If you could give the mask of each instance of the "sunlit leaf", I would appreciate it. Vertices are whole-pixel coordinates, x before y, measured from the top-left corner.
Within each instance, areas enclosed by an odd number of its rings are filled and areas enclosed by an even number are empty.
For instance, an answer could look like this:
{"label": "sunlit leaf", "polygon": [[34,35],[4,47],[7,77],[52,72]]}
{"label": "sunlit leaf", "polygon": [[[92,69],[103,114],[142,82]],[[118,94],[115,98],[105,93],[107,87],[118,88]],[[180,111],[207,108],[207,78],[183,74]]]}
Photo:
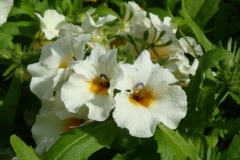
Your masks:
{"label": "sunlit leaf", "polygon": [[204,47],[205,51],[207,51],[213,49],[214,47],[211,43],[206,37],[203,33],[199,26],[194,22],[188,14],[184,1],[184,0],[182,2],[182,8],[181,13],[184,18],[192,30],[195,34],[202,46]]}
{"label": "sunlit leaf", "polygon": [[4,33],[0,33],[0,50],[5,50],[8,45],[12,40],[13,37],[8,34]]}
{"label": "sunlit leaf", "polygon": [[12,146],[14,150],[17,155],[17,157],[21,160],[39,160],[39,159],[36,155],[33,149],[32,148],[32,147],[27,146],[20,138],[15,135],[12,135],[10,139],[11,143]]}
{"label": "sunlit leaf", "polygon": [[73,130],[72,132],[66,134],[58,141],[56,143],[47,153],[45,157],[42,159],[47,160],[52,160],[56,159],[67,160],[72,159],[70,160],[86,159],[92,154],[100,149],[104,147],[110,146],[113,142],[117,134],[120,130],[120,128],[118,128],[113,120],[109,120],[101,123],[95,122],[91,124],[83,126]]}
{"label": "sunlit leaf", "polygon": [[192,142],[188,140],[188,141],[183,138],[179,132],[171,130],[165,126],[161,125],[159,125],[160,129],[155,131],[155,136],[154,136],[157,141],[158,145],[158,151],[160,154],[162,160],[172,160],[177,159],[182,160],[191,159],[196,160],[200,160],[200,158],[198,155],[198,151],[196,147],[194,146]]}
{"label": "sunlit leaf", "polygon": [[217,48],[212,50],[211,50],[207,52],[202,56],[200,60],[199,65],[202,71],[203,72],[204,72],[209,68],[216,66],[218,63],[219,62],[225,60],[232,59],[234,58],[234,54],[229,51],[224,49]]}

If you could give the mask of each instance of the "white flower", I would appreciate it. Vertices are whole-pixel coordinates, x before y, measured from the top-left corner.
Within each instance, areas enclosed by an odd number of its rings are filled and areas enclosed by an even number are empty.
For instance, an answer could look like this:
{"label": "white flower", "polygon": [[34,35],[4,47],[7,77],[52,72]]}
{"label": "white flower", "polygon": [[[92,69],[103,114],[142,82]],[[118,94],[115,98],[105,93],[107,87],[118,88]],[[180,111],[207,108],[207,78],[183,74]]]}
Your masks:
{"label": "white flower", "polygon": [[91,34],[91,39],[88,43],[88,45],[92,48],[93,48],[97,45],[101,45],[105,50],[106,51],[110,49],[108,42],[106,41],[107,39],[106,31],[103,31],[102,29],[102,25],[103,27],[104,23],[115,20],[116,18],[116,17],[112,15],[108,15],[104,17],[99,17],[97,22],[94,21],[88,12],[87,11],[87,16],[83,23],[82,23],[81,27],[83,31],[83,33],[87,33]]}
{"label": "white flower", "polygon": [[173,23],[170,21],[173,20],[169,17],[164,17],[163,23],[162,21],[161,21],[157,15],[150,13],[149,16],[150,14],[150,18],[153,25],[157,28],[164,26],[164,25],[167,26],[172,29],[172,30],[175,34],[177,31],[177,26]]}
{"label": "white flower", "polygon": [[186,116],[187,106],[186,95],[180,86],[176,86],[168,85],[178,81],[168,70],[161,67],[157,64],[153,64],[150,59],[150,55],[147,51],[143,51],[139,57],[136,60],[133,65],[125,64],[120,65],[124,73],[125,78],[122,80],[117,80],[117,84],[116,88],[122,91],[115,96],[116,103],[115,108],[113,113],[113,117],[119,127],[126,128],[128,129],[131,135],[138,137],[151,137],[154,133],[157,124],[162,123],[171,129],[176,129],[181,119]]}
{"label": "white flower", "polygon": [[62,134],[71,130],[79,126],[89,123],[88,119],[87,118],[88,110],[86,107],[82,107],[78,112],[74,114],[69,112],[65,109],[64,105],[60,100],[59,93],[56,94],[58,94],[56,100],[46,100],[42,102],[42,107],[39,114],[36,118],[36,121],[32,128],[32,134],[35,141],[37,145],[35,149],[36,152],[39,156],[43,156],[51,147],[61,136],[61,134]]}
{"label": "white flower", "polygon": [[77,60],[82,60],[85,54],[85,45],[90,38],[90,34],[83,34],[76,37],[69,36],[60,38],[56,41],[54,43],[45,45],[42,49],[41,55],[40,59],[38,63],[30,64],[27,68],[29,72],[32,76],[30,87],[31,91],[39,97],[39,99],[49,99],[53,97],[53,93],[60,88],[62,84],[71,72],[69,71],[71,70],[69,66]]}
{"label": "white flower", "polygon": [[129,3],[124,3],[124,6],[123,6],[125,13],[124,11],[123,19],[124,20],[120,21],[120,25],[122,25],[119,31],[120,32],[125,32],[130,30],[131,25],[135,23],[135,24],[139,24],[143,25],[147,27],[149,27],[151,26],[151,22],[149,18],[146,17],[147,13],[146,11],[142,10],[138,4],[134,2],[127,2]]}
{"label": "white flower", "polygon": [[67,22],[65,20],[65,16],[58,13],[56,10],[49,9],[44,12],[44,16],[42,17],[40,14],[36,13],[35,13],[38,17],[40,20],[43,33],[44,32],[47,39],[50,40],[58,36],[58,34],[59,30],[67,25]]}
{"label": "white flower", "polygon": [[13,6],[13,0],[1,0],[0,3],[0,12],[1,10],[0,19],[0,25],[1,27],[3,23],[4,24],[7,20],[7,18],[12,6]]}
{"label": "white flower", "polygon": [[117,73],[116,50],[111,50],[106,53],[102,47],[96,46],[92,51],[90,56],[87,59],[76,64],[72,67],[75,73],[71,75],[69,79],[63,86],[61,90],[62,91],[61,98],[69,112],[77,112],[80,107],[84,104],[89,108],[89,113],[88,118],[93,120],[102,121],[106,119],[109,115],[110,110],[114,107],[115,102],[113,96],[113,91],[115,84],[114,78]]}

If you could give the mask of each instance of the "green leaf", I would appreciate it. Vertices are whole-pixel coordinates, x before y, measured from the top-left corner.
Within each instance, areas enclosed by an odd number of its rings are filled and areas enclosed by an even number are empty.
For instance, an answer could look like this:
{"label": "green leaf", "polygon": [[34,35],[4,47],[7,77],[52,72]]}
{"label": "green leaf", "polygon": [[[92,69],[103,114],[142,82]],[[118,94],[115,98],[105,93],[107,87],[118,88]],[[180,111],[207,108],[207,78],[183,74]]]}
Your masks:
{"label": "green leaf", "polygon": [[147,159],[152,160],[159,160],[160,158],[158,153],[157,152],[157,143],[152,137],[147,139],[142,139],[142,140],[141,144],[136,147],[136,148],[128,150],[122,154],[116,154],[113,160],[134,160],[138,159],[147,160]]}
{"label": "green leaf", "polygon": [[95,15],[96,13],[99,17],[103,17],[109,15],[109,14],[115,16],[119,19],[120,19],[120,17],[116,12],[109,8],[102,6],[98,7],[97,7],[94,13]]}
{"label": "green leaf", "polygon": [[9,34],[13,36],[25,36],[31,38],[33,38],[36,33],[39,29],[39,26],[38,25],[31,22],[24,21],[21,21],[17,22],[7,22],[0,28],[0,32],[3,32]]}
{"label": "green leaf", "polygon": [[10,74],[10,72],[11,72],[18,67],[19,64],[17,63],[13,63],[13,64],[9,66],[7,70],[3,73],[3,76],[8,76],[6,75]]}
{"label": "green leaf", "polygon": [[197,23],[200,28],[203,28],[205,25],[214,14],[215,14],[219,7],[218,6],[220,0],[197,0],[199,1],[193,0],[183,0],[186,5],[186,10],[189,16]]}
{"label": "green leaf", "polygon": [[12,135],[10,139],[11,144],[14,150],[17,155],[17,157],[21,160],[39,160],[39,159],[36,155],[33,149],[32,148],[32,147],[27,146],[20,138],[15,135]]}
{"label": "green leaf", "polygon": [[222,160],[239,160],[240,158],[240,135],[236,135],[232,141],[227,151],[225,152],[224,153],[221,159]]}
{"label": "green leaf", "polygon": [[157,141],[158,145],[158,151],[160,154],[162,160],[177,160],[175,159],[184,160],[188,159],[195,160],[200,160],[200,158],[198,155],[198,151],[197,149],[190,140],[185,140],[181,134],[177,131],[172,130],[165,126],[161,125],[159,125],[159,127],[160,129],[155,131],[155,135],[154,136]]}
{"label": "green leaf", "polygon": [[118,128],[113,120],[109,120],[101,123],[97,122],[88,125],[82,126],[66,134],[58,141],[54,144],[52,148],[48,151],[43,159],[46,160],[57,160],[55,159],[67,160],[72,159],[70,160],[86,159],[92,154],[100,149],[111,145],[116,137],[118,132],[120,131],[120,128]]}
{"label": "green leaf", "polygon": [[197,0],[199,1],[191,0],[183,0],[186,5],[187,3],[186,8],[186,10],[189,16],[193,18],[196,16],[199,11],[205,0]]}
{"label": "green leaf", "polygon": [[184,1],[185,0],[182,0],[182,8],[181,13],[184,18],[192,30],[195,34],[202,46],[204,47],[205,51],[208,51],[214,48],[214,47],[211,43],[205,36],[201,29],[199,27],[191,18],[188,14],[186,8]]}
{"label": "green leaf", "polygon": [[234,91],[229,91],[229,92],[231,96],[237,103],[238,104],[240,104],[240,94],[238,93],[232,92]]}
{"label": "green leaf", "polygon": [[0,109],[0,126],[2,127],[1,129],[5,130],[5,133],[9,132],[10,134],[12,129],[13,128],[11,128],[13,124],[15,113],[16,107],[17,109],[19,98],[20,100],[21,92],[21,83],[20,79],[19,79],[14,76],[13,77],[10,86],[4,100],[3,104]]}
{"label": "green leaf", "polygon": [[207,69],[215,66],[219,64],[217,63],[224,60],[232,59],[234,58],[234,54],[227,50],[219,48],[218,48],[211,50],[207,52],[200,58],[199,67],[201,68],[202,72],[205,72]]}
{"label": "green leaf", "polygon": [[[197,14],[194,19],[194,21],[201,27],[199,28],[203,28],[205,25],[213,16],[219,8],[218,6],[220,1],[221,0],[204,0],[204,2],[197,13]],[[192,1],[194,2],[192,3],[196,3],[199,1],[193,0]]]}
{"label": "green leaf", "polygon": [[166,8],[168,11],[168,9],[172,12],[173,12],[178,1],[179,0],[167,0]]}
{"label": "green leaf", "polygon": [[31,6],[23,3],[19,3],[19,4],[12,7],[10,12],[8,16],[11,17],[11,16],[15,16],[20,14],[24,14],[28,15],[32,18],[38,20],[37,16],[35,15],[34,10]]}
{"label": "green leaf", "polygon": [[43,15],[46,10],[50,8],[48,4],[48,1],[46,0],[42,0],[44,1],[39,2],[34,6],[34,10],[40,14]]}
{"label": "green leaf", "polygon": [[12,40],[13,37],[11,35],[4,33],[0,33],[0,50],[5,50],[8,45]]}

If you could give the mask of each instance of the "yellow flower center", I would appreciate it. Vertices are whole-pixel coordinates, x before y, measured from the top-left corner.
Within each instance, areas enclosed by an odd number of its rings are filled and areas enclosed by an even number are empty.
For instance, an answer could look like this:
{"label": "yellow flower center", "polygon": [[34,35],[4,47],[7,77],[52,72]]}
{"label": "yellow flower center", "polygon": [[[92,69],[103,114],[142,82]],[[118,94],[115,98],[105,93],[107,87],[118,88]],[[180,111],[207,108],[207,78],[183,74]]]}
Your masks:
{"label": "yellow flower center", "polygon": [[65,124],[63,128],[63,131],[66,132],[67,132],[81,125],[86,121],[82,119],[72,118],[70,118],[65,120]]}
{"label": "yellow flower center", "polygon": [[64,59],[58,67],[58,69],[61,68],[66,68],[64,69],[68,68],[68,62],[75,61],[76,61],[76,58],[75,57],[71,57],[73,58]]}
{"label": "yellow flower center", "polygon": [[89,81],[90,85],[90,91],[93,93],[101,95],[106,95],[108,94],[108,90],[110,86],[110,83],[107,77],[105,76],[107,75],[102,74],[101,73],[100,78],[97,78],[91,81]]}
{"label": "yellow flower center", "polygon": [[145,88],[140,88],[136,87],[135,89],[134,87],[134,93],[128,96],[129,101],[135,105],[140,106],[146,107],[147,108],[151,106],[151,105],[154,101],[154,94],[153,92],[148,90]]}

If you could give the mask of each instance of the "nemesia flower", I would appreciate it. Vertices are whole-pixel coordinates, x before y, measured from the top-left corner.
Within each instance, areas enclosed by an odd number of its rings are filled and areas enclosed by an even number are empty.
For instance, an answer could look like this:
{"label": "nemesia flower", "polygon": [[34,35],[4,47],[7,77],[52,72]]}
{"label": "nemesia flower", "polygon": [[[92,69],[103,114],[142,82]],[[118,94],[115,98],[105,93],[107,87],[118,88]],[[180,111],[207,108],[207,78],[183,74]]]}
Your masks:
{"label": "nemesia flower", "polygon": [[60,38],[53,43],[45,45],[42,49],[41,56],[39,62],[32,64],[28,65],[27,69],[32,76],[30,87],[31,91],[38,96],[39,99],[49,99],[53,97],[53,92],[61,88],[61,86],[65,79],[67,79],[71,73],[71,69],[68,67],[73,63],[78,60],[82,60],[85,54],[85,45],[90,38],[90,34],[82,34],[76,37],[67,36]]}
{"label": "nemesia flower", "polygon": [[43,33],[44,32],[47,39],[50,40],[56,37],[58,37],[58,34],[59,30],[67,25],[67,22],[65,20],[65,16],[58,13],[56,10],[49,9],[44,12],[44,16],[42,17],[40,14],[36,13],[35,13],[38,17],[40,20]]}
{"label": "nemesia flower", "polygon": [[151,22],[149,18],[147,18],[147,12],[141,9],[139,5],[137,3],[133,2],[127,2],[129,3],[124,3],[124,11],[123,20],[118,23],[121,25],[119,32],[125,32],[130,30],[132,24],[139,24],[143,25],[147,27],[149,27],[151,26]]}
{"label": "nemesia flower", "polygon": [[170,21],[173,20],[169,17],[164,17],[164,19],[162,22],[157,15],[151,13],[149,14],[152,24],[157,28],[165,25],[172,29],[172,30],[175,34],[177,31],[177,26],[173,23]]}
{"label": "nemesia flower", "polygon": [[106,33],[105,35],[106,31],[104,33],[101,29],[101,28],[104,24],[104,23],[115,20],[118,17],[116,17],[112,15],[108,15],[104,17],[99,17],[97,22],[95,22],[92,18],[88,12],[85,20],[82,24],[81,27],[83,31],[83,33],[87,33],[91,34],[91,39],[88,43],[88,45],[92,48],[93,48],[97,45],[101,45],[106,51],[110,48],[108,43],[106,43],[107,36]]}
{"label": "nemesia flower", "polygon": [[73,112],[74,113],[85,104],[89,109],[89,113],[88,118],[93,120],[102,121],[106,119],[109,115],[110,110],[114,107],[115,102],[113,96],[113,90],[115,86],[115,76],[118,74],[116,58],[116,54],[117,50],[115,49],[111,50],[107,52],[100,46],[96,46],[92,51],[90,56],[85,60],[78,63],[72,66],[72,68],[75,73],[70,76],[68,81],[63,84],[61,91],[61,98],[69,112]]}
{"label": "nemesia flower", "polygon": [[149,52],[145,50],[139,56],[135,61],[133,65],[127,64],[122,64],[119,66],[123,69],[124,79],[122,80],[117,80],[116,88],[122,92],[116,94],[115,99],[116,103],[115,108],[113,113],[113,117],[119,127],[123,128],[127,128],[132,136],[141,137],[151,137],[154,133],[157,124],[162,123],[171,129],[176,129],[181,119],[186,116],[187,106],[187,98],[185,93],[180,86],[170,85],[171,84],[178,81],[168,70],[163,68],[157,64],[153,64],[151,61]]}
{"label": "nemesia flower", "polygon": [[[150,14],[151,19],[155,25],[148,28],[142,25],[136,24],[132,24],[131,28],[129,32],[124,34],[124,37],[129,40],[127,41],[125,50],[128,52],[132,51],[135,55],[146,49],[148,50],[151,56],[151,60],[155,63],[160,63],[163,67],[167,69],[174,74],[177,79],[184,83],[189,82],[189,74],[194,75],[198,66],[198,61],[195,55],[202,55],[203,53],[200,45],[197,45],[194,39],[190,37],[186,37],[189,43],[189,45],[184,38],[177,39],[174,33],[176,30],[176,26],[168,20],[165,22],[161,22],[159,18],[155,14]],[[194,57],[193,63],[191,65],[188,59],[184,54],[187,53]],[[128,37],[132,37],[133,41]],[[142,41],[137,40],[141,39]],[[165,34],[162,33],[165,32]]]}
{"label": "nemesia flower", "polygon": [[87,118],[88,110],[86,107],[82,107],[77,113],[69,113],[64,106],[64,105],[61,101],[58,93],[56,100],[44,100],[42,103],[42,107],[40,111],[39,115],[37,115],[36,121],[32,128],[32,134],[35,141],[37,145],[35,149],[36,153],[40,156],[44,155],[45,152],[49,150],[54,143],[60,138],[62,134],[71,130],[79,126],[89,123]]}
{"label": "nemesia flower", "polygon": [[2,26],[7,20],[8,15],[13,5],[13,0],[1,0],[0,3],[0,12],[1,10],[0,19],[0,26]]}

